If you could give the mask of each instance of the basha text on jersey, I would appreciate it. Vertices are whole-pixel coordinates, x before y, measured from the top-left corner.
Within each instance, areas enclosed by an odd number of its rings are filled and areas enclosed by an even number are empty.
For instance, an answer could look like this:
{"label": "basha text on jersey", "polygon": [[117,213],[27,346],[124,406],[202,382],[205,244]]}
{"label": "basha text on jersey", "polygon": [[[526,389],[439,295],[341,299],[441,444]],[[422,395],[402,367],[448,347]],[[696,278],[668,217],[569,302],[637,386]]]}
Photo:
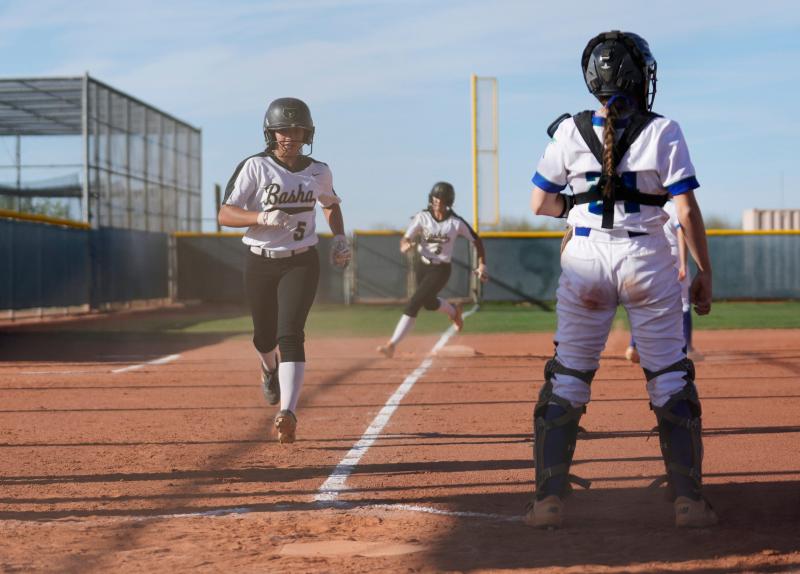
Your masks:
{"label": "basha text on jersey", "polygon": [[314,203],[316,200],[314,196],[313,190],[309,189],[304,192],[302,183],[298,184],[298,188],[290,192],[285,191],[281,192],[281,188],[279,184],[275,183],[271,183],[263,188],[263,193],[261,201],[263,209],[280,204],[305,203]]}

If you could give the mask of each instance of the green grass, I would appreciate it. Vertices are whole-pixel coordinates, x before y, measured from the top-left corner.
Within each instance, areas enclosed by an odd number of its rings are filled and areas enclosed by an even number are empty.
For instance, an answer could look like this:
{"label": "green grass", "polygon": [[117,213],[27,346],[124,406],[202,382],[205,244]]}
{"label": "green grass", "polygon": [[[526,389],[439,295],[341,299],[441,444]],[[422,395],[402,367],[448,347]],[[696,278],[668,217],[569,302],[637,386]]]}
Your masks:
{"label": "green grass", "polygon": [[[350,306],[318,305],[313,308],[308,320],[306,331],[311,336],[389,336],[402,313],[403,307],[391,305],[383,306],[362,305]],[[695,329],[753,329],[800,328],[800,301],[781,302],[715,302],[709,316],[693,316]],[[479,312],[467,318],[465,331],[471,333],[510,333],[555,331],[557,314],[534,307],[509,304],[484,304]],[[182,330],[186,332],[215,332],[248,333],[252,330],[249,315],[199,322]],[[420,334],[442,332],[450,323],[441,313],[421,311],[413,332]],[[624,310],[619,308],[616,320],[627,324]],[[465,310],[471,309],[471,305],[466,305]]]}
{"label": "green grass", "polygon": [[795,329],[800,328],[800,301],[785,301],[781,302],[716,302],[712,305],[711,314],[704,316],[693,315],[693,324],[695,329],[705,329],[709,330],[724,329]]}
{"label": "green grass", "polygon": [[[252,336],[251,319],[244,308],[214,308],[209,305],[197,308],[153,310],[141,314],[133,313],[120,316],[111,315],[88,322],[68,322],[58,326],[42,325],[45,330],[100,332],[188,334],[216,334],[226,336]],[[308,320],[306,332],[311,337],[354,336],[390,336],[404,308],[398,305],[355,305],[350,307],[339,305],[314,305]],[[780,302],[715,302],[710,315],[702,317],[694,315],[694,329],[800,329],[800,301]],[[532,306],[498,303],[490,303],[466,320],[466,333],[510,333],[555,331],[556,314]],[[443,314],[422,310],[413,331],[418,334],[439,333],[448,328],[449,322]],[[627,319],[620,307],[616,320],[626,329]],[[465,306],[465,310],[472,308],[471,304]]]}

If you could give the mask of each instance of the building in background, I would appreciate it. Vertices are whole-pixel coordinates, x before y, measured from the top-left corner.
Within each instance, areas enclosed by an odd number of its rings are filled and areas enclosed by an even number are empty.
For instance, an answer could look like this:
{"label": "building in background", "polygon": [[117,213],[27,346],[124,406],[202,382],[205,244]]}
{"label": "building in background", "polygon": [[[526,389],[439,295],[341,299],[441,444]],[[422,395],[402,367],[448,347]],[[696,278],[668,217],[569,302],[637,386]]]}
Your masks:
{"label": "building in background", "polygon": [[769,230],[800,230],[800,209],[750,209],[743,212],[742,223],[742,229],[746,231]]}
{"label": "building in background", "polygon": [[85,222],[93,228],[110,227],[160,232],[201,231],[201,130],[87,75],[80,77],[53,77],[0,79],[0,210],[33,213]]}

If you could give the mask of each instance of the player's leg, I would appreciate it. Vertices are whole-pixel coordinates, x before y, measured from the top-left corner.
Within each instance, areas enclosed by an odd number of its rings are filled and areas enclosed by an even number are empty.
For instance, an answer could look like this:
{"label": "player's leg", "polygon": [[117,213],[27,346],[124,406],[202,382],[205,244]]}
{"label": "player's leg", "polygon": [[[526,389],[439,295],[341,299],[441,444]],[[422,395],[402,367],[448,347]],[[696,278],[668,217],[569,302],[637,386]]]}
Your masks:
{"label": "player's leg", "polygon": [[629,361],[633,363],[640,363],[640,358],[638,352],[636,348],[636,343],[632,333],[631,335],[629,344],[625,352],[625,358]]}
{"label": "player's leg", "polygon": [[626,257],[620,274],[622,282],[627,277],[637,277],[640,283],[636,290],[622,290],[623,303],[627,309],[646,377],[648,394],[658,422],[661,448],[670,489],[675,501],[676,526],[706,526],[716,522],[716,517],[702,496],[702,462],[701,409],[694,382],[694,369],[691,361],[686,358],[682,325],[682,314],[679,282],[674,280],[674,268],[669,258],[654,255],[652,248],[647,255]]}
{"label": "player's leg", "polygon": [[297,405],[304,380],[305,365],[304,332],[305,323],[316,294],[319,277],[319,261],[316,249],[311,249],[305,253],[283,260],[284,267],[278,287],[278,340],[281,356],[279,368],[281,392],[280,409],[275,421],[280,442],[293,442],[295,438],[296,418]]}
{"label": "player's leg", "polygon": [[526,519],[529,524],[538,527],[559,527],[562,519],[562,500],[570,491],[570,481],[587,486],[585,482],[569,473],[575,449],[580,419],[591,396],[590,385],[599,362],[615,314],[617,303],[616,289],[604,267],[606,259],[603,244],[596,244],[587,239],[575,238],[567,244],[562,261],[562,271],[557,292],[558,325],[556,335],[556,354],[546,365],[544,375],[545,381],[534,410],[534,453],[536,476],[536,499]]}
{"label": "player's leg", "polygon": [[245,289],[254,327],[253,343],[260,358],[262,391],[269,404],[277,404],[280,398],[280,388],[278,379],[277,308],[277,288],[280,269],[275,260],[263,258],[248,251],[245,270]]}
{"label": "player's leg", "polygon": [[681,295],[683,318],[683,327],[684,339],[686,347],[687,356],[694,361],[701,361],[705,357],[694,347],[692,338],[693,330],[691,303],[689,290],[691,282],[691,277],[688,271],[681,283]]}
{"label": "player's leg", "polygon": [[[444,266],[428,265],[418,261],[415,265],[416,289],[406,305],[403,314],[397,324],[390,340],[384,345],[378,346],[378,351],[388,357],[392,357],[397,346],[413,329],[419,311],[425,306],[430,304],[431,292],[434,296],[441,288],[432,292],[441,281],[442,270],[437,268]],[[449,265],[446,265],[447,278],[449,276]],[[444,284],[448,281],[445,277]]]}
{"label": "player's leg", "polygon": [[446,315],[455,325],[459,331],[463,326],[463,321],[460,307],[452,304],[445,299],[438,296],[439,292],[444,289],[448,282],[451,274],[451,264],[441,264],[432,267],[419,287],[418,291],[423,299],[423,307],[427,310],[440,312]]}

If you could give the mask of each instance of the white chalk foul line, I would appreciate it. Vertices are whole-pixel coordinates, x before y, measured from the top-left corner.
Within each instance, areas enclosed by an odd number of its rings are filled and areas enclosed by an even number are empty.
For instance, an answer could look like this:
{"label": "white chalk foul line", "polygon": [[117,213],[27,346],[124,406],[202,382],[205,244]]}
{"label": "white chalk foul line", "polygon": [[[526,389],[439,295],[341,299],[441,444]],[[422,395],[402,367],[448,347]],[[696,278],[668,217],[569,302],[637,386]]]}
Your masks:
{"label": "white chalk foul line", "polygon": [[432,514],[437,515],[484,519],[498,521],[503,521],[516,522],[524,520],[524,516],[505,515],[489,513],[483,513],[467,511],[453,511],[418,505],[400,504],[389,504],[385,505],[373,505],[365,508],[371,509],[394,510]]}
{"label": "white chalk foul line", "polygon": [[117,369],[112,370],[111,372],[117,374],[137,370],[149,365],[159,365],[168,363],[176,360],[181,356],[178,354],[174,354],[154,359],[154,360],[139,364]]}
{"label": "white chalk foul line", "polygon": [[[319,489],[314,499],[317,502],[336,503],[341,491],[347,489],[346,483],[347,479],[367,451],[377,439],[404,397],[431,366],[434,354],[444,347],[457,330],[452,324],[443,334],[420,365],[407,377],[388,400],[361,437],[340,462]],[[478,310],[477,305],[463,314],[464,319]]]}

